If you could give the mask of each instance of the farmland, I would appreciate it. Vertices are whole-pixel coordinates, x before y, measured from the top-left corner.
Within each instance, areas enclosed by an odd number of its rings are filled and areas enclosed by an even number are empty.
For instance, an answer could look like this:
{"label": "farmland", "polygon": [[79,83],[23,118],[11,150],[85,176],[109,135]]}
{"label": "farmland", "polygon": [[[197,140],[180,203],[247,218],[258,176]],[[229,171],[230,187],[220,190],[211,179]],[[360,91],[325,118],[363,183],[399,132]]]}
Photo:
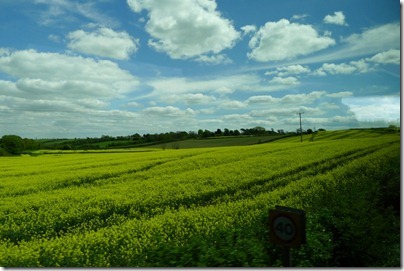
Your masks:
{"label": "farmland", "polygon": [[34,156],[0,157],[0,266],[47,267],[75,267],[86,266],[109,267],[250,266],[281,266],[281,248],[268,242],[268,210],[279,204],[305,210],[307,215],[307,243],[300,248],[292,251],[293,266],[400,266],[400,227],[399,223],[400,175],[400,134],[395,132],[360,131],[326,131],[315,135],[306,135],[302,144],[299,137],[290,137],[263,144],[209,148],[163,149],[159,147],[144,149],[133,149],[98,152],[55,152]]}

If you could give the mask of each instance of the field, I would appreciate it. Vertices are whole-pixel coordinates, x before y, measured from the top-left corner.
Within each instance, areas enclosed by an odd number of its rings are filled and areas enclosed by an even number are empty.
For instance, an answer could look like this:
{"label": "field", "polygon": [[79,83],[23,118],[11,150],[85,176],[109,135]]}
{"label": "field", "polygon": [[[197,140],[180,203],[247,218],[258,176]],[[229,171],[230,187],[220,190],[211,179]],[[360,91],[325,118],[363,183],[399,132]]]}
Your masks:
{"label": "field", "polygon": [[82,267],[86,266],[109,267],[156,267],[251,266],[256,267],[281,266],[282,248],[268,242],[268,210],[280,205],[306,210],[307,243],[300,248],[292,250],[292,265],[297,266],[400,266],[400,133],[367,130],[349,131],[322,132],[315,135],[306,135],[302,144],[299,137],[291,137],[263,144],[209,148],[168,149],[156,148],[90,152],[78,151],[46,153],[36,156],[0,157],[0,266],[39,267]]}

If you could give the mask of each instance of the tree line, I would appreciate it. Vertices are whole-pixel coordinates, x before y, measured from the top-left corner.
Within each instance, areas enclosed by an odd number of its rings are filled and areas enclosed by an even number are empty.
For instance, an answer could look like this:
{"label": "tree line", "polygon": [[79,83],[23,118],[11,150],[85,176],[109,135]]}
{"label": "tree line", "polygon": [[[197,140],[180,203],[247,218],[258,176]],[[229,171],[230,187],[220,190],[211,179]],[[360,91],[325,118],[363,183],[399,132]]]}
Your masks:
{"label": "tree line", "polygon": [[290,133],[286,132],[282,129],[276,131],[273,129],[267,130],[263,127],[258,126],[253,128],[242,128],[239,130],[232,130],[227,128],[211,131],[207,129],[200,129],[197,131],[183,131],[149,134],[151,133],[143,134],[135,133],[135,134],[124,136],[115,136],[103,135],[98,138],[89,138],[91,137],[66,141],[61,144],[47,144],[48,148],[69,150],[70,149],[85,149],[108,148],[117,148],[139,146],[144,146],[163,143],[166,143],[191,139],[204,139],[222,137],[253,136],[280,135],[291,134],[295,134],[294,132]]}
{"label": "tree line", "polygon": [[[64,150],[83,149],[111,148],[140,146],[194,139],[202,139],[222,137],[252,136],[283,135],[300,133],[300,130],[295,132],[286,132],[282,129],[276,130],[272,129],[268,130],[261,126],[257,126],[252,128],[244,128],[232,130],[227,128],[223,129],[219,129],[212,131],[205,129],[200,129],[197,131],[183,131],[160,133],[151,134],[149,133],[142,135],[138,133],[125,136],[115,136],[103,135],[99,137],[92,138],[56,139],[38,140],[23,138],[17,135],[5,135],[0,140],[0,156],[11,155],[16,155],[40,149],[60,149]],[[311,129],[302,132],[304,133],[313,133]]]}

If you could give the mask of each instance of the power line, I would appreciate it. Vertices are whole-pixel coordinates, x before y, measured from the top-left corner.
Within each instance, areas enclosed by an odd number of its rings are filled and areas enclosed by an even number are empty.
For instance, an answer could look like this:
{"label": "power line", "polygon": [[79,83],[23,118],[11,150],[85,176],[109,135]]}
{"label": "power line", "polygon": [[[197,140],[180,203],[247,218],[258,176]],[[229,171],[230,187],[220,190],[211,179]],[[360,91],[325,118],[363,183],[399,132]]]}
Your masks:
{"label": "power line", "polygon": [[297,114],[299,115],[300,125],[300,129],[301,143],[302,141],[302,126],[301,115],[305,113],[303,112],[298,112]]}

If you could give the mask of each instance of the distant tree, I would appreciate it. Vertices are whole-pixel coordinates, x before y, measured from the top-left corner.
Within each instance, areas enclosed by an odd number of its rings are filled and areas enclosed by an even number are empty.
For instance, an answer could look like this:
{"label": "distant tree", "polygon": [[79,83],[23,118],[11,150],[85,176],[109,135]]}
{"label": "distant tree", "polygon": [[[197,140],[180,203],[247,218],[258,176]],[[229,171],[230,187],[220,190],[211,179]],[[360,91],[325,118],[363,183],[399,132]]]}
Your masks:
{"label": "distant tree", "polygon": [[308,134],[312,134],[313,132],[313,130],[309,128],[309,129],[306,130],[307,135]]}
{"label": "distant tree", "polygon": [[142,136],[140,134],[136,133],[137,134],[134,134],[131,136],[132,140],[136,143],[140,143],[142,139]]}
{"label": "distant tree", "polygon": [[258,135],[264,135],[266,133],[266,129],[264,127],[258,126],[256,128],[255,126],[252,130],[251,128],[253,134]]}
{"label": "distant tree", "polygon": [[201,129],[199,129],[197,135],[198,133],[198,138],[202,138],[204,134],[204,131]]}
{"label": "distant tree", "polygon": [[217,129],[215,133],[216,136],[221,136],[222,134],[222,130],[221,129]]}
{"label": "distant tree", "polygon": [[189,138],[193,139],[196,138],[197,138],[197,133],[194,131],[190,131],[188,132]]}
{"label": "distant tree", "polygon": [[184,140],[188,138],[189,136],[189,134],[185,131],[177,131],[175,134],[175,139],[178,140]]}
{"label": "distant tree", "polygon": [[37,141],[32,139],[24,138],[23,141],[24,150],[37,150],[41,148],[41,144]]}
{"label": "distant tree", "polygon": [[9,153],[12,154],[16,155],[21,154],[24,149],[23,139],[19,136],[15,135],[4,135],[1,139],[1,145],[4,150]]}
{"label": "distant tree", "polygon": [[225,128],[223,134],[225,136],[230,136],[231,134],[229,129]]}
{"label": "distant tree", "polygon": [[206,130],[206,128],[203,133],[203,137],[205,138],[209,137],[214,136],[214,133],[209,131],[210,130]]}

